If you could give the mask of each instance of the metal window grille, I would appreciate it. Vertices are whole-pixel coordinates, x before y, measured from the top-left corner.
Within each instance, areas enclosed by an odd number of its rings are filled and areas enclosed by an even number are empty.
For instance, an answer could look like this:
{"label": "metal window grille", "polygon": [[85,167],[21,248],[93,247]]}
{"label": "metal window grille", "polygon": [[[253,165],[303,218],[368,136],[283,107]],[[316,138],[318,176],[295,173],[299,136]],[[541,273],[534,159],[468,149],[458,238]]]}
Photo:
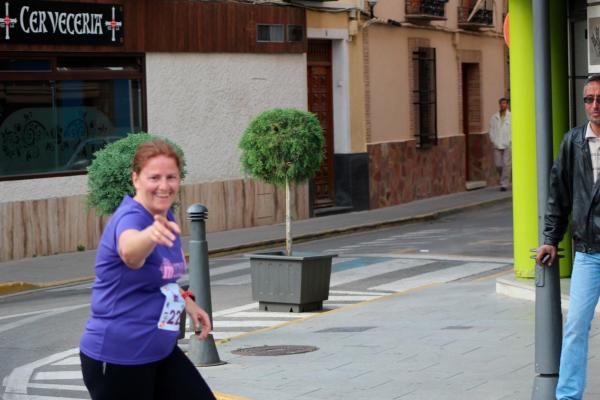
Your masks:
{"label": "metal window grille", "polygon": [[436,48],[420,47],[413,53],[413,58],[412,58],[415,83],[413,93],[413,111],[415,116],[417,144],[419,148],[428,148],[433,145],[437,145],[437,109],[436,86]]}
{"label": "metal window grille", "polygon": [[411,15],[419,15],[439,17],[445,17],[445,5],[449,0],[406,0],[405,6],[406,14]]}

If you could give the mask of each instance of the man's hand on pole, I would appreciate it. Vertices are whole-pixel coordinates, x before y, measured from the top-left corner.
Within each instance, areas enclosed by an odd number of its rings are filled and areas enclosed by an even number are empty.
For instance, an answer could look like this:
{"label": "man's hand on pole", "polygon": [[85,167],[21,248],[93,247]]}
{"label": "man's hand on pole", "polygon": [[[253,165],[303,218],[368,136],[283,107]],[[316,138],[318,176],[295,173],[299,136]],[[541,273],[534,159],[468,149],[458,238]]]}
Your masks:
{"label": "man's hand on pole", "polygon": [[541,266],[551,266],[556,258],[557,252],[557,247],[552,245],[545,244],[540,247],[539,248],[535,259],[537,264]]}

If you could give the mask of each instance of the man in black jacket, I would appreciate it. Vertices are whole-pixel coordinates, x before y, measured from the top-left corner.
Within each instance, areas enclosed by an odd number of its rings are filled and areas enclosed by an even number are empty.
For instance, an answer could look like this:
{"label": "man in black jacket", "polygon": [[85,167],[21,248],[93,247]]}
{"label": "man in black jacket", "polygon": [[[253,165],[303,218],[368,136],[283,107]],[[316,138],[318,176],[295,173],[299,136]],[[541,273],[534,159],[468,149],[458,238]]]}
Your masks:
{"label": "man in black jacket", "polygon": [[557,247],[567,229],[569,215],[571,215],[572,233],[576,253],[572,272],[568,315],[565,322],[558,383],[556,393],[556,400],[581,400],[585,388],[589,333],[596,305],[600,295],[600,181],[598,177],[600,170],[600,75],[593,75],[587,81],[584,87],[584,104],[589,123],[573,129],[565,135],[550,174],[550,178],[544,228],[544,243],[538,250],[536,260],[540,266],[545,255],[550,255],[546,265],[551,265],[556,257]]}

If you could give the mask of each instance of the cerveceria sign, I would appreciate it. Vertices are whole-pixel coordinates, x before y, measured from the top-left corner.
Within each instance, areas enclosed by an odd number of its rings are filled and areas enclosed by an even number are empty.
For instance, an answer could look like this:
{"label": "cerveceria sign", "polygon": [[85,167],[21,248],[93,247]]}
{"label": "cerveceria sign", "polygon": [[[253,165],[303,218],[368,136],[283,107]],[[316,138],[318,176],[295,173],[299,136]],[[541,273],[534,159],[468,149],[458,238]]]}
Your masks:
{"label": "cerveceria sign", "polygon": [[123,14],[122,5],[90,3],[79,3],[26,0],[0,1],[1,6],[0,10],[5,15],[0,21],[0,43],[41,43],[64,44],[120,45],[123,41]]}

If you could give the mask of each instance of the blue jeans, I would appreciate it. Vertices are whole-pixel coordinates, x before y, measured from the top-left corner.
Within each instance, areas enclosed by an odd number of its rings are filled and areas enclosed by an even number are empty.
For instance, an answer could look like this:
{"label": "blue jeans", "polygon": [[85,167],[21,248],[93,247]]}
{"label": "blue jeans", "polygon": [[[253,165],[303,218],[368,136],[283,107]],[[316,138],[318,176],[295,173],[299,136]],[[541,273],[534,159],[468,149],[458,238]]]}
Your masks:
{"label": "blue jeans", "polygon": [[584,392],[586,382],[589,333],[594,315],[594,311],[600,295],[600,253],[583,253],[577,252],[574,261],[571,282],[569,308],[566,323],[565,321],[560,363],[559,378],[556,393],[557,400],[581,400]]}

